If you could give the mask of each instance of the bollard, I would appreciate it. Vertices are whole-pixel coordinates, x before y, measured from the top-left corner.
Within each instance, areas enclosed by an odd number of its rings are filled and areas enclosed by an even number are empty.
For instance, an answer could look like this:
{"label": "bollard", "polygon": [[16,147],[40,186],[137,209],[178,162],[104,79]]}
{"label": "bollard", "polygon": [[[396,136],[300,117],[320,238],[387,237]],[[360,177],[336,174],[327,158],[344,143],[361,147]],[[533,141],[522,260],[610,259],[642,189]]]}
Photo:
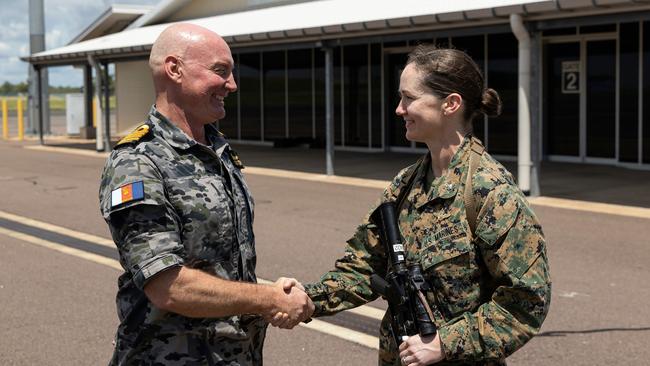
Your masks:
{"label": "bollard", "polygon": [[24,130],[23,101],[22,97],[18,97],[17,102],[17,109],[16,107],[18,119],[18,137],[19,141],[23,141],[24,137]]}
{"label": "bollard", "polygon": [[8,125],[8,112],[7,99],[3,97],[2,102],[2,123],[3,139],[7,140],[9,136]]}

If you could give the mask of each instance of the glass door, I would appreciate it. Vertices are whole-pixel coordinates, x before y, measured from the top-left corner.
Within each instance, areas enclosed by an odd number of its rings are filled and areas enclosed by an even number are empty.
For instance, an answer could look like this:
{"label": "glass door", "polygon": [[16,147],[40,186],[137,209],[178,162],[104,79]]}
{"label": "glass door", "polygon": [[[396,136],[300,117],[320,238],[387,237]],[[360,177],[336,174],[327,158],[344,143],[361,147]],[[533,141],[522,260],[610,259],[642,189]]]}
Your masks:
{"label": "glass door", "polygon": [[572,40],[550,41],[544,46],[543,107],[544,144],[549,160],[603,163],[616,162],[616,40],[588,37],[580,37]]}
{"label": "glass door", "polygon": [[584,155],[588,160],[616,159],[616,40],[611,40],[586,41],[586,115],[585,148]]}
{"label": "glass door", "polygon": [[580,42],[571,42],[569,43],[553,43],[547,44],[545,49],[544,76],[544,97],[543,101],[545,109],[543,114],[544,118],[546,154],[552,157],[580,157],[580,88],[581,84],[580,77]]}
{"label": "glass door", "polygon": [[406,132],[405,123],[402,118],[396,115],[395,111],[400,100],[398,92],[401,73],[407,60],[407,53],[401,52],[393,53],[386,53],[386,95],[387,96],[385,105],[386,111],[386,130],[388,133],[388,142],[391,149],[397,148],[401,149],[413,147],[411,142],[406,139],[405,134]]}

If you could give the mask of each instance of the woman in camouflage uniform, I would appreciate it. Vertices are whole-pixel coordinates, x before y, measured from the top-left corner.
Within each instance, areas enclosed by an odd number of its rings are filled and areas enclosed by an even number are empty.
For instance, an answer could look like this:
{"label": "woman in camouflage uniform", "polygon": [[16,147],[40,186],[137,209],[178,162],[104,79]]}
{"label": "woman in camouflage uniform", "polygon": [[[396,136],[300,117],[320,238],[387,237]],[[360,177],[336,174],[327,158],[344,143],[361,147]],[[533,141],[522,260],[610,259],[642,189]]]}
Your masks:
{"label": "woman in camouflage uniform", "polygon": [[[505,358],[521,347],[538,332],[549,309],[551,286],[544,238],[541,226],[511,174],[483,150],[481,142],[471,136],[471,120],[481,115],[495,116],[500,113],[501,102],[496,91],[485,87],[480,70],[468,55],[458,50],[419,46],[410,55],[400,80],[399,92],[401,99],[395,112],[406,121],[406,139],[427,144],[429,152],[418,163],[402,170],[385,191],[379,203],[397,200],[403,190],[404,198],[398,212],[399,226],[403,239],[407,263],[420,263],[427,283],[433,289],[425,295],[438,329],[436,336],[412,336],[398,347],[389,335],[389,320],[385,315],[381,328],[379,365],[505,365]],[[316,307],[315,316],[328,315],[370,302],[379,296],[371,288],[369,278],[373,273],[385,277],[388,265],[385,248],[379,241],[377,227],[370,222],[368,215],[347,244],[345,256],[335,262],[335,269],[323,275],[320,282],[305,286]],[[412,184],[406,183],[413,176]]]}

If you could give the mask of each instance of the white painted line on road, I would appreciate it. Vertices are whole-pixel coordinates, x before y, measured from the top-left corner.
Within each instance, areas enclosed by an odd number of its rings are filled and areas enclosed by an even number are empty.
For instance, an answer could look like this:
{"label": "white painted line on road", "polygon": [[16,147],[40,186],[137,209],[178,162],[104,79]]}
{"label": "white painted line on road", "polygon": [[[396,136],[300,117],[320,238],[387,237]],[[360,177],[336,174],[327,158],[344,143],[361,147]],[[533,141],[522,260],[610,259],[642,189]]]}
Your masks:
{"label": "white painted line on road", "polygon": [[314,330],[341,338],[348,341],[352,342],[377,350],[379,349],[379,338],[336,325],[331,324],[317,319],[313,319],[308,323],[300,323],[300,325],[306,328]]}
{"label": "white painted line on road", "polygon": [[0,210],[0,218],[12,221],[29,226],[50,231],[59,234],[90,242],[96,244],[113,248],[117,248],[112,240],[107,239],[97,236],[76,231],[59,226],[36,220],[26,217],[20,216],[6,212]]}
{"label": "white painted line on road", "polygon": [[[30,235],[0,227],[0,233],[13,238],[29,243],[41,246],[46,248],[104,265],[122,272],[124,270],[118,261],[81,250],[73,248],[46,240]],[[310,329],[362,345],[374,349],[378,349],[379,341],[377,337],[372,336],[322,321],[312,319],[310,323],[300,323],[299,325]],[[20,216],[0,211],[0,217],[9,220],[14,221],[80,239],[85,240],[89,238],[97,239],[108,240],[88,234],[78,232],[50,224]],[[377,314],[379,310],[368,306],[362,306],[367,309],[351,311],[365,316],[374,317],[372,314]],[[271,284],[274,282],[264,279],[257,279],[260,284]],[[111,240],[111,246],[114,246]]]}
{"label": "white painted line on road", "polygon": [[123,269],[118,261],[98,255],[49,241],[37,237],[0,227],[0,233],[13,238],[37,245],[66,254],[91,261],[100,264],[122,271]]}
{"label": "white painted line on road", "polygon": [[356,308],[350,309],[346,311],[374,319],[381,321],[384,318],[385,310],[369,306],[362,305]]}
{"label": "white painted line on road", "polygon": [[567,209],[614,215],[650,219],[650,209],[638,207],[592,202],[546,197],[528,197],[529,202],[535,205],[557,208]]}

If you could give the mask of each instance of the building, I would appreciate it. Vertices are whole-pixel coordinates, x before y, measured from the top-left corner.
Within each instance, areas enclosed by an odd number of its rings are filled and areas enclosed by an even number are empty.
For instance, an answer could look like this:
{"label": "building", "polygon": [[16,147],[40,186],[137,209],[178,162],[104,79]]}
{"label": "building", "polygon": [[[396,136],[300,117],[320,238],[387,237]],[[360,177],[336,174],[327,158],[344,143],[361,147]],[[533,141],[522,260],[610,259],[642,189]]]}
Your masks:
{"label": "building", "polygon": [[[244,143],[266,144],[305,141],[327,146],[327,110],[331,111],[332,125],[331,142],[337,148],[362,152],[385,151],[422,151],[422,147],[405,140],[403,124],[395,115],[399,74],[409,51],[419,43],[434,43],[467,51],[483,69],[490,87],[498,90],[505,104],[501,117],[474,121],[475,132],[485,143],[491,153],[502,159],[519,160],[519,179],[525,192],[530,189],[526,180],[540,160],[606,164],[642,169],[650,169],[650,111],[643,107],[650,104],[650,71],[650,0],[564,0],[542,1],[488,0],[459,0],[451,2],[419,0],[334,0],[312,1],[236,0],[167,0],[129,25],[126,29],[25,57],[34,67],[77,64],[115,64],[118,131],[126,132],[142,120],[153,100],[153,89],[146,62],[149,49],[159,33],[171,22],[188,21],[217,31],[231,46],[236,64],[235,77],[240,90],[226,100],[228,114],[219,126],[230,139]],[[331,99],[327,99],[326,88],[329,82],[332,87]],[[103,26],[101,18],[90,28]]]}

